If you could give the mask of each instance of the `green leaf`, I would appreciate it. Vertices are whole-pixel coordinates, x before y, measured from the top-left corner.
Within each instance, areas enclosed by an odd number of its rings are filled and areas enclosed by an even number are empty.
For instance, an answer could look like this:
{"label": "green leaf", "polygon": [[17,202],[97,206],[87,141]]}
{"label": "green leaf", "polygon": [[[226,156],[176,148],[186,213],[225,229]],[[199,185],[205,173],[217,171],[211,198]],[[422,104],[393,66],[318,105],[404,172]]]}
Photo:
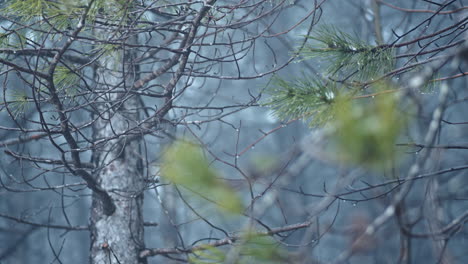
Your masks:
{"label": "green leaf", "polygon": [[178,141],[173,144],[165,153],[163,157],[162,176],[172,182],[189,190],[197,196],[216,204],[219,208],[232,213],[240,213],[242,209],[242,204],[236,193],[224,182],[219,179],[218,174],[214,169],[210,168],[208,163],[199,147],[186,141]]}
{"label": "green leaf", "polygon": [[382,94],[374,98],[362,99],[339,98],[336,107],[336,118],[333,123],[335,128],[335,140],[338,156],[345,161],[362,165],[374,168],[380,168],[387,165],[395,159],[395,144],[401,130],[404,126],[407,123],[398,110],[398,97],[394,94]]}
{"label": "green leaf", "polygon": [[269,172],[277,168],[279,162],[277,158],[273,156],[265,155],[257,155],[252,157],[251,162],[253,168],[258,172],[262,174]]}
{"label": "green leaf", "polygon": [[287,259],[287,253],[278,246],[278,242],[274,241],[270,236],[259,235],[249,232],[244,239],[243,244],[241,241],[240,248],[240,258],[238,263],[247,263],[286,263]]}
{"label": "green leaf", "polygon": [[[235,241],[233,252],[238,254],[235,259],[235,263],[242,264],[248,264],[253,263],[264,264],[287,263],[288,257],[287,252],[277,245],[279,244],[269,236],[259,235],[253,232],[247,232]],[[223,263],[226,259],[226,252],[218,248],[208,245],[201,247],[189,257],[189,263],[204,264]]]}
{"label": "green leaf", "polygon": [[204,245],[204,246],[194,252],[193,253],[193,254],[189,256],[189,261],[190,263],[201,264],[209,264],[220,263],[224,262],[226,254],[225,252],[220,249],[219,248],[208,245]]}

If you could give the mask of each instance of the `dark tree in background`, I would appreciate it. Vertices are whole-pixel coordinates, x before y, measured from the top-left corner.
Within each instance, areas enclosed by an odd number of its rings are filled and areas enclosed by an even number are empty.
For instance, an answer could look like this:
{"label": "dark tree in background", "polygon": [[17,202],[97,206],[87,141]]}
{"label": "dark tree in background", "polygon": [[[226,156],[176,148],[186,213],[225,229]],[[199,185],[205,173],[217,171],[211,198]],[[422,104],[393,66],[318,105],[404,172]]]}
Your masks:
{"label": "dark tree in background", "polygon": [[185,263],[463,263],[467,258],[464,223],[468,220],[466,180],[466,115],[468,45],[466,3],[461,0],[432,1],[330,0],[148,1],[100,0],[78,1],[14,0],[0,2],[0,73],[2,85],[0,112],[0,145],[3,149],[0,179],[0,263]]}

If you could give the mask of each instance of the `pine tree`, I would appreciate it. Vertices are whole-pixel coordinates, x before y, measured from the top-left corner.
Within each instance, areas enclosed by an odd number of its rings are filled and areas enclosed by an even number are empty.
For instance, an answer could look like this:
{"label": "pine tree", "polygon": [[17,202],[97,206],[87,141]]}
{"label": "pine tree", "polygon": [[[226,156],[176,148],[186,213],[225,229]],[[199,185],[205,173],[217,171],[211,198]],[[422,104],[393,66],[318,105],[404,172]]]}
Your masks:
{"label": "pine tree", "polygon": [[[232,114],[257,102],[257,96],[251,102],[219,107],[223,116],[198,122],[190,120],[191,116],[207,117],[200,112],[213,110],[209,102],[204,106],[175,106],[187,98],[186,91],[196,89],[195,79],[242,79],[241,72],[234,76],[222,76],[224,65],[237,65],[254,56],[251,48],[263,35],[255,34],[247,38],[239,38],[234,32],[244,30],[268,16],[272,11],[295,3],[282,1],[261,1],[253,5],[241,2],[233,6],[228,1],[218,4],[216,0],[198,1],[138,1],[104,0],[55,1],[45,0],[13,0],[0,3],[2,10],[2,26],[0,30],[0,54],[1,74],[4,82],[1,111],[12,123],[13,128],[0,127],[1,131],[12,131],[10,137],[20,139],[1,142],[1,147],[24,145],[33,147],[36,139],[45,145],[45,152],[30,155],[27,150],[5,151],[9,156],[18,162],[26,161],[34,167],[38,179],[45,179],[47,187],[33,188],[60,194],[61,217],[65,219],[66,225],[53,224],[51,219],[44,224],[29,222],[36,226],[69,231],[88,230],[90,235],[89,263],[146,263],[149,256],[168,255],[155,249],[146,249],[144,236],[143,193],[170,184],[198,192],[221,209],[240,214],[241,201],[210,166],[198,149],[178,142],[164,154],[163,148],[158,154],[154,149],[165,143],[163,137],[175,138],[179,135],[168,133],[166,126],[198,125],[222,120],[226,110]],[[67,212],[69,199],[86,200],[92,196],[89,226],[75,226],[75,219],[70,219]],[[172,253],[187,252],[183,259],[196,262],[205,250],[222,259],[226,257],[209,246],[185,245],[183,236],[173,235],[177,240]],[[62,256],[54,250],[54,241],[47,237],[52,253],[60,263]],[[255,238],[246,234],[231,239],[243,240],[243,246]],[[56,174],[63,180],[60,185],[47,179]],[[211,102],[218,97],[211,87],[199,86],[214,96]],[[268,72],[245,76],[249,79],[262,78]],[[158,139],[156,144],[147,144],[147,139],[153,137]],[[23,223],[27,221],[11,216],[5,217]],[[275,67],[274,72],[287,65],[289,61]],[[252,255],[270,247],[259,247]],[[165,178],[162,184],[158,175],[162,173]],[[182,251],[175,246],[188,247]],[[176,111],[181,108],[182,114]]]}

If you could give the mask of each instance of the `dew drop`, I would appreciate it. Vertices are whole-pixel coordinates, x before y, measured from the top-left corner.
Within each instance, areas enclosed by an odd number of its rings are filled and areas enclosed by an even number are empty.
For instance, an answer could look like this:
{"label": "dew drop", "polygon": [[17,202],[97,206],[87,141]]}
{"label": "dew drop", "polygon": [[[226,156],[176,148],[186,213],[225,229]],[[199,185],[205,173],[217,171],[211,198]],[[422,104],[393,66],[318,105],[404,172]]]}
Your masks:
{"label": "dew drop", "polygon": [[354,207],[358,204],[354,202],[352,205],[354,206],[352,207]]}

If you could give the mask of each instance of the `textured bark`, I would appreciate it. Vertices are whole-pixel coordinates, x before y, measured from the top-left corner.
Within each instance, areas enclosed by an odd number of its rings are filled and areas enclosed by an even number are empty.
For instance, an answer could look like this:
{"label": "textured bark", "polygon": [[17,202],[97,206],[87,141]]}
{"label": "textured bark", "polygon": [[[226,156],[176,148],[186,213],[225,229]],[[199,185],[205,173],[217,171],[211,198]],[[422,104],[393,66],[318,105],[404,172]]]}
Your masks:
{"label": "textured bark", "polygon": [[[125,93],[101,93],[97,103],[95,117],[99,117],[93,127],[94,141],[99,142],[104,139],[105,143],[97,144],[93,157],[97,167],[94,177],[101,188],[109,193],[117,209],[110,215],[106,215],[98,196],[93,195],[90,224],[91,230],[91,243],[90,263],[102,264],[113,263],[122,263],[129,264],[146,262],[139,259],[139,252],[144,246],[142,210],[144,186],[141,169],[140,145],[138,137],[128,135],[128,131],[137,132],[136,122],[139,118],[138,107],[138,98]],[[132,56],[131,52],[119,50],[107,56],[103,56],[95,73],[96,88],[100,90],[113,91],[122,91],[130,87],[135,77],[136,70],[130,63]],[[104,38],[111,35],[110,32],[96,31],[97,36]]]}

